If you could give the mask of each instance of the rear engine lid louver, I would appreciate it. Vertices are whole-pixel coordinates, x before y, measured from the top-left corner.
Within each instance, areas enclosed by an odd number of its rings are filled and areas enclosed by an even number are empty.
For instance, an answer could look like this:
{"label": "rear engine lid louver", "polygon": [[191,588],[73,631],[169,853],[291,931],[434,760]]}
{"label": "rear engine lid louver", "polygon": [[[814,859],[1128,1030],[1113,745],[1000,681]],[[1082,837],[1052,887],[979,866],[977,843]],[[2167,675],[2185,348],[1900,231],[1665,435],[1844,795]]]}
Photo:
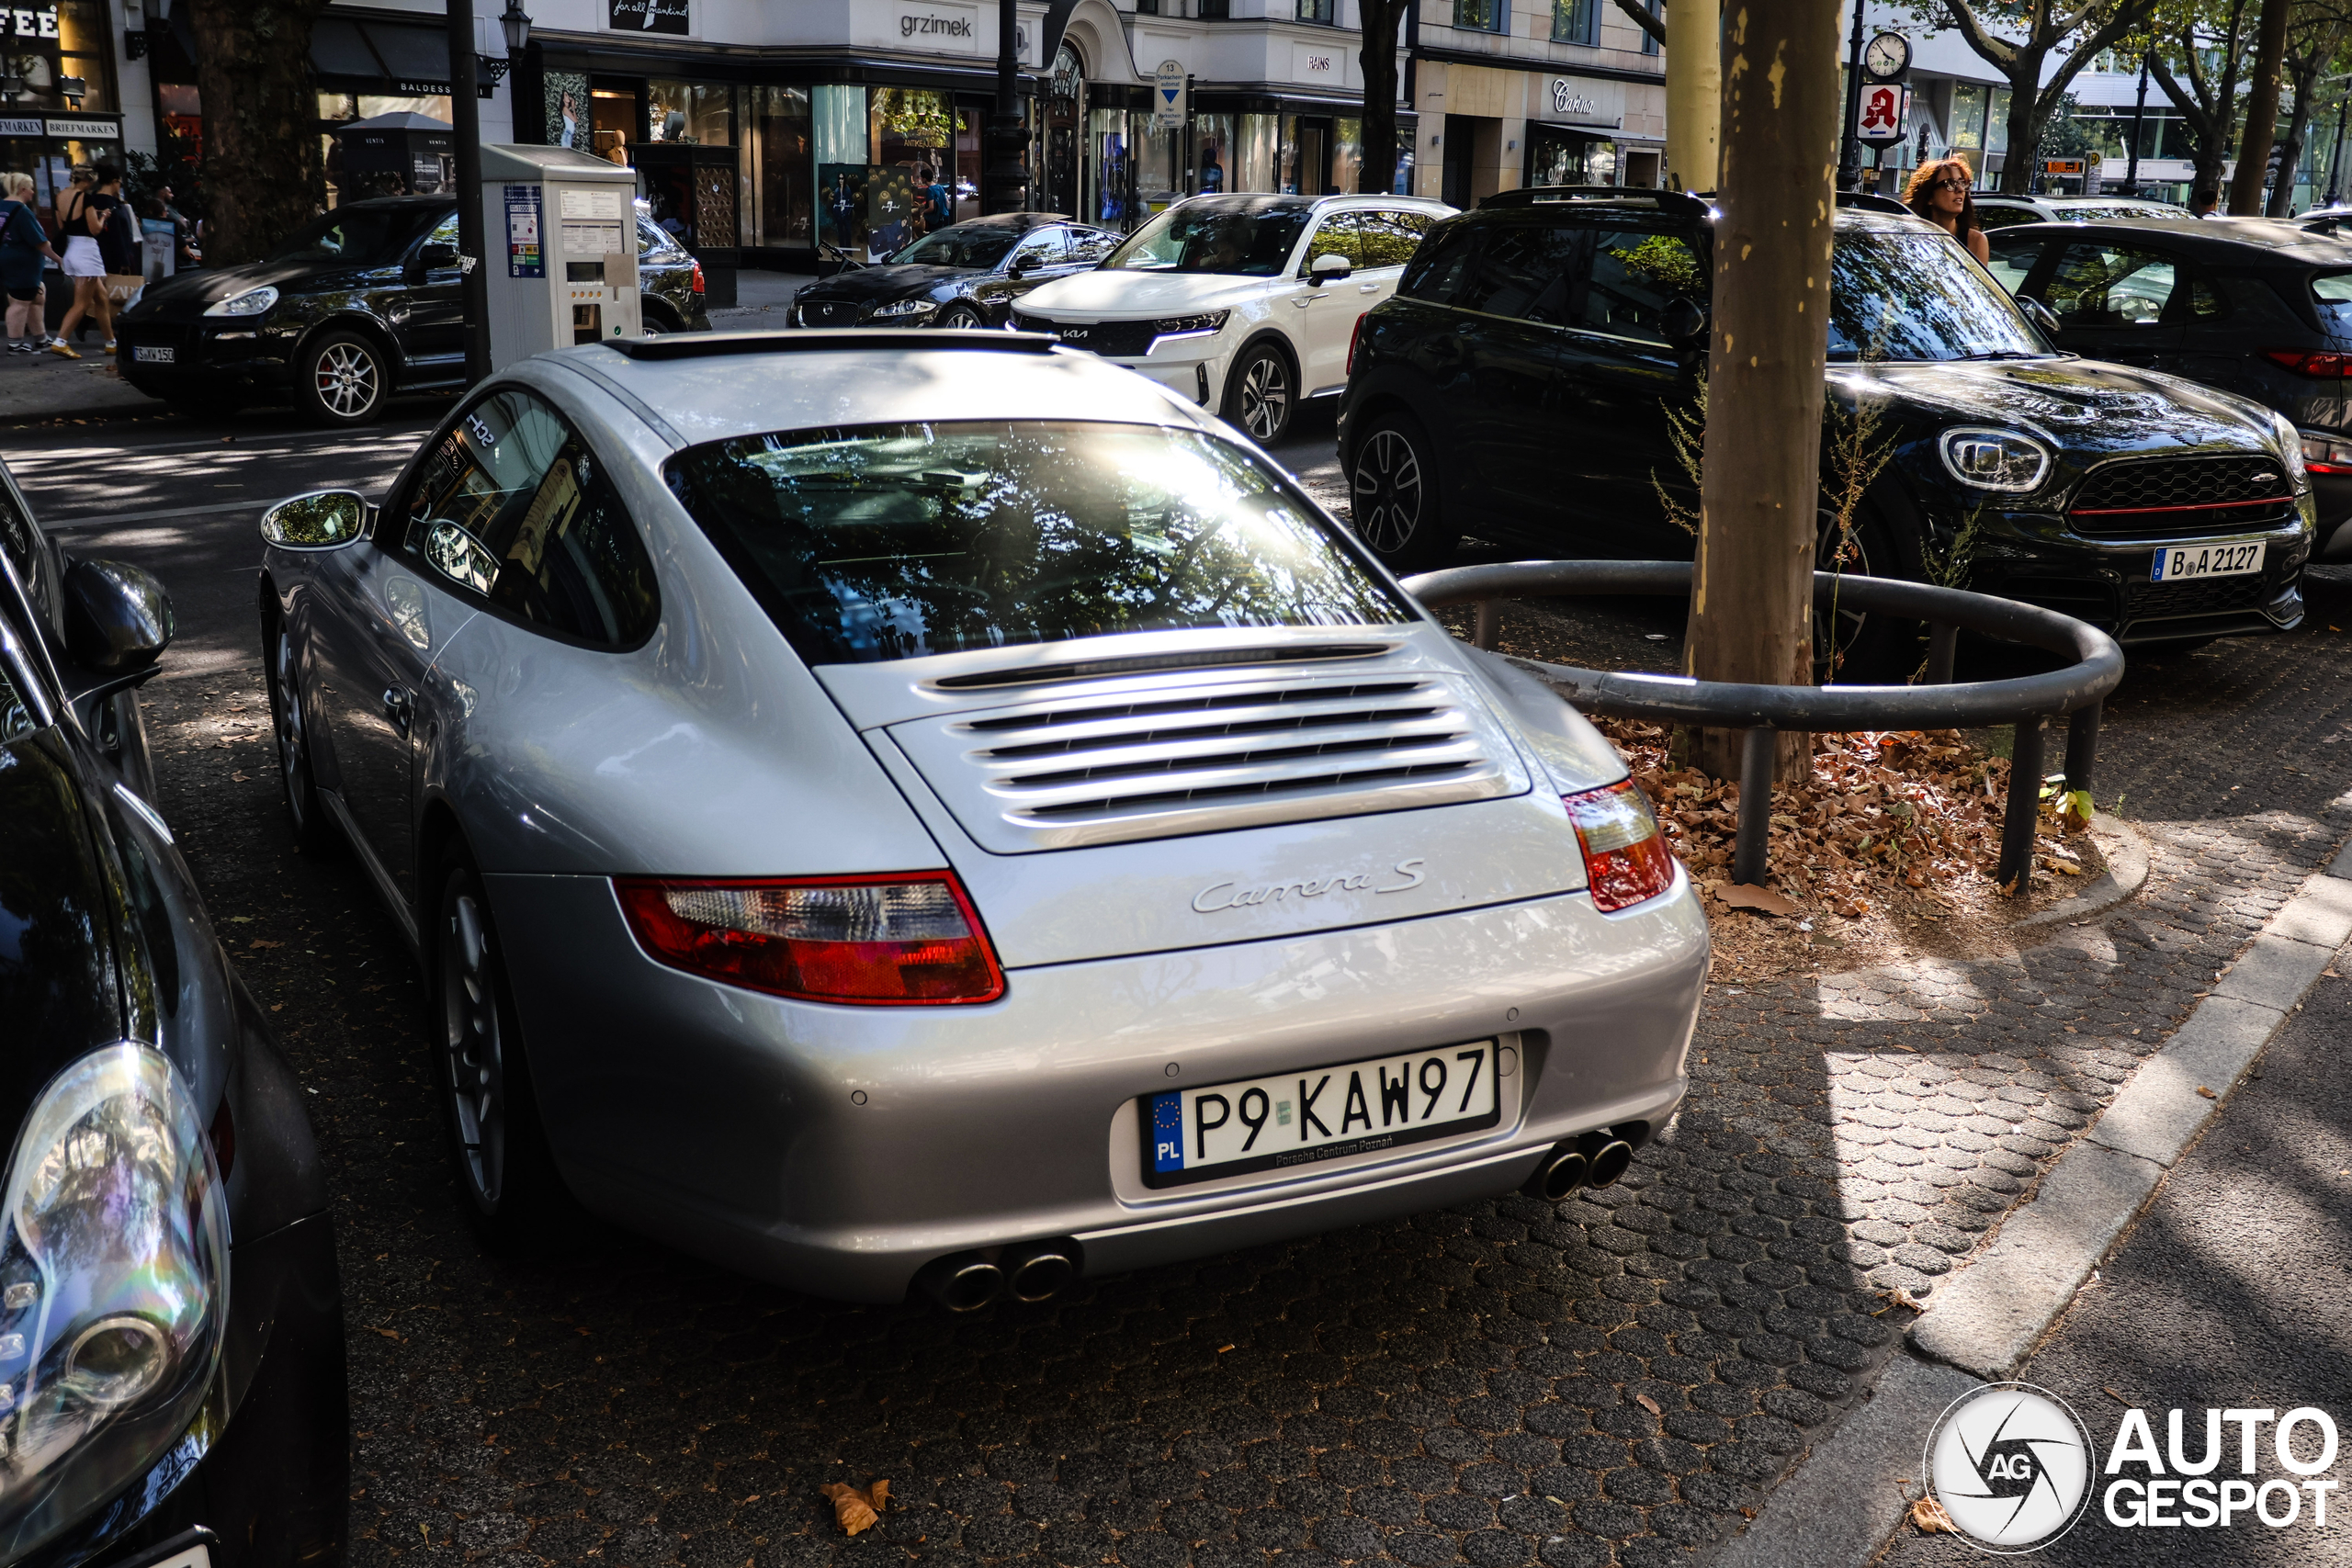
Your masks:
{"label": "rear engine lid louver", "polygon": [[1205,683],[1192,676],[1155,687],[899,724],[888,732],[968,834],[993,853],[1017,853],[1406,809],[1517,795],[1530,786],[1514,748],[1481,705],[1464,694],[1455,680],[1417,671]]}

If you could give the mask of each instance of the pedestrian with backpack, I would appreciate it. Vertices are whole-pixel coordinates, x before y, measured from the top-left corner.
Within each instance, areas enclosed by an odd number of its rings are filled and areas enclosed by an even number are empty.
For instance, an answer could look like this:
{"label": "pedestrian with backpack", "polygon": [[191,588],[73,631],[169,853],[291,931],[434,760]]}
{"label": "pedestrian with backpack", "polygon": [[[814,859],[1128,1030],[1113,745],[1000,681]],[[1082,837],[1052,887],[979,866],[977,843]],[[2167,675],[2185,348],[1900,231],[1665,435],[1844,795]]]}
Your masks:
{"label": "pedestrian with backpack", "polygon": [[106,353],[115,353],[112,299],[108,289],[108,273],[136,273],[136,262],[129,254],[117,212],[130,220],[127,226],[135,236],[135,218],[120,195],[121,170],[101,162],[92,168],[90,186],[72,190],[59,204],[59,217],[67,243],[62,268],[74,282],[75,297],[50,348],[66,357],[80,358],[69,343],[86,316],[95,315],[105,338]]}
{"label": "pedestrian with backpack", "polygon": [[10,354],[32,354],[46,345],[42,276],[45,265],[60,262],[34,210],[35,182],[28,174],[12,173],[0,176],[0,285],[6,292],[6,328]]}

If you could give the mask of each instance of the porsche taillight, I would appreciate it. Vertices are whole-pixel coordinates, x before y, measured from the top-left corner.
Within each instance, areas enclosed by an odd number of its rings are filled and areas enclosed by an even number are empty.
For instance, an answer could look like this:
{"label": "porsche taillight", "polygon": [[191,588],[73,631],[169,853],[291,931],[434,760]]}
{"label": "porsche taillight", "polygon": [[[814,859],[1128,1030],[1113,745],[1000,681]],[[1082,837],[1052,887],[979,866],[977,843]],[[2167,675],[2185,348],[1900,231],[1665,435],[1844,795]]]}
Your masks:
{"label": "porsche taillight", "polygon": [[698,260],[695,260],[692,265],[690,290],[693,295],[701,296],[706,294],[706,278]]}
{"label": "porsche taillight", "polygon": [[1589,888],[1596,907],[1604,912],[1621,909],[1667,892],[1673,883],[1675,862],[1645,795],[1631,780],[1563,797],[1585,859]]}
{"label": "porsche taillight", "polygon": [[988,1002],[1004,995],[1005,979],[968,898],[953,873],[932,872],[831,878],[715,880],[623,877],[613,881],[625,917],[643,950],[660,963],[721,983],[794,998],[859,1005],[936,1005]]}

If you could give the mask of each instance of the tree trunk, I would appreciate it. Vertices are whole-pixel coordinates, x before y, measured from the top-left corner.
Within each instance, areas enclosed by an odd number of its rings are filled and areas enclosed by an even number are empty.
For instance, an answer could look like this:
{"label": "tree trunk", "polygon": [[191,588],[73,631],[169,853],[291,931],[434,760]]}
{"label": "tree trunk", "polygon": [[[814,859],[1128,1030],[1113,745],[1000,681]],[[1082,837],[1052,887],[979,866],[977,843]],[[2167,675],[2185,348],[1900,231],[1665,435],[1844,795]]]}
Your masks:
{"label": "tree trunk", "polygon": [[2229,211],[2233,216],[2256,216],[2262,211],[2262,193],[2268,158],[2277,136],[2282,66],[2291,0],[2263,0],[2258,26],[2256,60],[2252,76],[2238,163],[2231,186]]}
{"label": "tree trunk", "polygon": [[2294,104],[2284,145],[2286,150],[2281,164],[2281,174],[2266,205],[2265,213],[2271,218],[2287,218],[2291,206],[2295,175],[2310,128],[2312,93],[2319,74],[2320,62],[2314,59],[2310,69],[2294,71]]}
{"label": "tree trunk", "polygon": [[1669,188],[1696,192],[1713,191],[1719,184],[1722,89],[1721,0],[1676,0],[1668,8],[1665,43],[1668,105],[1667,130],[1667,184]]}
{"label": "tree trunk", "polygon": [[2031,191],[2039,171],[2038,149],[2049,118],[2049,107],[2039,101],[2038,84],[2046,51],[2020,51],[2018,68],[2012,73],[2007,142],[1999,189],[2006,194],[2026,194]]}
{"label": "tree trunk", "polygon": [[[1723,48],[1724,85],[1719,218],[1714,227],[1713,299],[1700,536],[1687,643],[1691,673],[1705,681],[1811,684],[1811,577],[1815,559],[1834,196],[1834,153],[1839,102],[1838,0],[1784,0],[1769,7],[1734,0]],[[1699,765],[1719,778],[1737,775],[1738,732],[1709,730],[1703,736]],[[1810,752],[1807,736],[1782,741],[1783,766]]]}
{"label": "tree trunk", "polygon": [[323,196],[315,78],[311,57],[311,27],[325,0],[189,0],[204,130],[203,170],[208,213],[205,247],[207,265],[219,267],[258,258],[318,215]]}
{"label": "tree trunk", "polygon": [[1359,0],[1363,43],[1360,55],[1363,93],[1358,190],[1366,194],[1388,194],[1393,187],[1398,153],[1396,104],[1398,89],[1398,32],[1408,0]]}

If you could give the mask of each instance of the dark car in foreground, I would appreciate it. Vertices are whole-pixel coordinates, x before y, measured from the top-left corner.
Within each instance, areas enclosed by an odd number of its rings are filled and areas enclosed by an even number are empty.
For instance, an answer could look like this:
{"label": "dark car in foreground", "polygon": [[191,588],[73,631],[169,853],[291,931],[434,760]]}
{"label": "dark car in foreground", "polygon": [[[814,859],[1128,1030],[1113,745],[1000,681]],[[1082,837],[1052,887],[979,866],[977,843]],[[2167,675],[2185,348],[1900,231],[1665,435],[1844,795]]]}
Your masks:
{"label": "dark car in foreground", "polygon": [[324,1177],[299,1086],[224,955],[153,795],[137,693],[171,636],[170,603],[151,575],[123,563],[66,558],[42,535],[5,468],[0,468],[0,1126],[12,1127],[0,1250],[0,1562],[245,1568],[341,1561],[348,1489],[347,1405],[337,1267]]}
{"label": "dark car in foreground", "polygon": [[[2155,372],[2055,353],[2013,301],[1944,234],[1910,215],[1848,209],[1837,218],[1829,336],[1829,417],[1838,427],[1867,409],[1870,444],[1893,455],[1866,495],[1842,558],[1845,570],[1962,585],[2048,606],[2099,625],[2128,643],[2188,642],[2294,626],[2304,614],[2299,581],[2312,543],[2312,499],[2292,426],[2248,400]],[[1691,197],[1572,187],[1522,192],[1439,225],[1408,269],[1396,296],[1363,320],[1341,410],[1340,451],[1361,536],[1399,570],[1441,565],[1465,532],[1555,555],[1687,559],[1694,540],[1659,496],[1695,516],[1696,490],[1676,458],[1671,415],[1699,419],[1711,246],[1710,209]],[[1902,628],[1847,622],[1841,634],[1858,662],[1889,655]]]}
{"label": "dark car in foreground", "polygon": [[1091,269],[1115,248],[1123,236],[1054,214],[1011,213],[969,220],[934,231],[874,265],[848,268],[799,288],[787,317],[790,325],[812,327],[885,326],[965,329],[1006,326],[1012,301],[1051,279]]}
{"label": "dark car in foreground", "polygon": [[2055,320],[2057,345],[2089,357],[2167,372],[2240,395],[2284,414],[2296,426],[2315,493],[2317,531],[2314,559],[2352,560],[2352,239],[2268,219],[2216,219],[2199,222],[2151,221],[2043,224],[1991,234],[1992,272],[2011,292],[2043,305]]}
{"label": "dark car in foreground", "polygon": [[[354,425],[375,419],[394,391],[458,388],[464,383],[464,311],[455,201],[445,197],[405,197],[348,203],[326,213],[261,262],[195,272],[149,286],[134,307],[118,318],[118,366],[128,383],[186,412],[218,412],[244,402],[288,397],[317,423]],[[640,213],[637,219],[642,318],[648,333],[707,329],[702,272],[685,249]]]}

